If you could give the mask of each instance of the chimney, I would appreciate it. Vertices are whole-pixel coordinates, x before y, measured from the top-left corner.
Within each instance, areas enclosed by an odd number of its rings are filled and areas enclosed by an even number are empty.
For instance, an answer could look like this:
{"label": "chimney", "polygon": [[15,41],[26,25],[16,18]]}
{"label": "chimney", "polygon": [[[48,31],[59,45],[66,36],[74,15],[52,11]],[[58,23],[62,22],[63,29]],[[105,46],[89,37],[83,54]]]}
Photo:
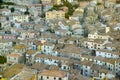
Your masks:
{"label": "chimney", "polygon": [[105,31],[106,29],[106,33],[108,33],[110,31],[110,27],[106,27]]}

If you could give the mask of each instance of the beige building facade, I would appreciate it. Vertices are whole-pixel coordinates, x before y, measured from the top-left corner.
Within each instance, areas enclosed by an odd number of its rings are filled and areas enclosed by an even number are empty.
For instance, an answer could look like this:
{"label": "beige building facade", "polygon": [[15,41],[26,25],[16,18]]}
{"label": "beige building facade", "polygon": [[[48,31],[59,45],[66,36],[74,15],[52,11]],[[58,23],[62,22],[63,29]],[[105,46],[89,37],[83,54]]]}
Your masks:
{"label": "beige building facade", "polygon": [[63,11],[48,11],[47,13],[46,11],[45,17],[46,15],[46,19],[60,19],[65,18],[65,12]]}
{"label": "beige building facade", "polygon": [[67,72],[55,70],[44,70],[46,71],[42,71],[38,76],[38,80],[68,80],[68,76]]}

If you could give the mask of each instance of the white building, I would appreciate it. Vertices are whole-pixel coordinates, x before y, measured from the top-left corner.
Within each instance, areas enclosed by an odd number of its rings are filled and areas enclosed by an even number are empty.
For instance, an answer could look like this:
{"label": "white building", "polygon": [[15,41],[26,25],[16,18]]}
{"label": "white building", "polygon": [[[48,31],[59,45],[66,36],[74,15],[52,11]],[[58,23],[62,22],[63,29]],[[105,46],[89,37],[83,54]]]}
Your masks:
{"label": "white building", "polygon": [[44,43],[46,44],[42,45],[42,51],[43,53],[52,55],[52,50],[53,50],[55,45],[52,43]]}
{"label": "white building", "polygon": [[17,15],[17,13],[10,16],[11,21],[12,21],[25,22],[29,22],[29,15],[23,15],[18,13]]}
{"label": "white building", "polygon": [[115,64],[115,71],[117,75],[120,75],[120,59],[116,59]]}
{"label": "white building", "polygon": [[0,9],[0,14],[5,15],[3,16],[7,16],[10,15],[11,11],[7,9]]}
{"label": "white building", "polygon": [[6,39],[2,39],[1,41],[0,39],[0,49],[11,48],[12,46],[12,41]]}
{"label": "white building", "polygon": [[13,6],[15,9],[15,11],[25,12],[27,9],[27,7],[25,6],[20,6],[22,5],[19,6],[18,4],[17,6]]}
{"label": "white building", "polygon": [[115,70],[115,61],[117,60],[109,58],[105,58],[98,56],[94,58],[94,63],[107,68],[108,70],[113,71]]}
{"label": "white building", "polygon": [[8,55],[7,56],[7,63],[18,63],[22,61],[22,58],[20,54],[18,53],[12,53]]}
{"label": "white building", "polygon": [[62,30],[55,30],[55,34],[61,36],[67,36],[72,35],[72,31],[71,33],[70,31],[61,29]]}
{"label": "white building", "polygon": [[106,40],[104,39],[96,39],[92,40],[94,39],[90,40],[88,39],[89,40],[85,40],[83,44],[85,48],[87,48],[92,50],[101,49],[99,50],[104,49],[104,45]]}
{"label": "white building", "polygon": [[105,78],[110,79],[115,78],[115,74],[108,70],[104,69],[100,69],[99,72],[100,70],[99,74],[99,78],[97,79],[101,79],[100,80]]}
{"label": "white building", "polygon": [[11,26],[9,21],[5,20],[0,22],[1,24],[1,28],[5,29],[9,29]]}
{"label": "white building", "polygon": [[75,0],[66,0],[71,3],[72,2]]}
{"label": "white building", "polygon": [[120,30],[120,23],[117,23],[115,27],[114,26],[114,30]]}
{"label": "white building", "polygon": [[[64,63],[69,62],[69,59],[67,58],[60,57],[48,55],[42,54],[37,54],[32,58],[34,58],[34,62],[37,62],[49,65],[52,65],[59,66],[59,63],[63,62]],[[62,65],[67,67],[66,68],[67,70],[69,68],[67,68],[69,66],[65,65]],[[63,69],[62,66],[61,68]]]}
{"label": "white building", "polygon": [[104,50],[96,50],[96,56],[99,56],[107,58],[120,58],[120,56],[119,52],[112,51]]}
{"label": "white building", "polygon": [[92,34],[90,34],[92,33],[88,34],[88,38],[91,39],[108,39],[110,37],[108,35],[101,33],[96,32]]}
{"label": "white building", "polygon": [[33,0],[2,0],[5,2],[10,2],[14,3],[18,5],[28,5],[33,3]]}
{"label": "white building", "polygon": [[93,64],[93,62],[91,61],[83,61],[81,62],[82,68],[81,70],[82,72],[81,71],[82,75],[90,77],[91,73],[91,67]]}

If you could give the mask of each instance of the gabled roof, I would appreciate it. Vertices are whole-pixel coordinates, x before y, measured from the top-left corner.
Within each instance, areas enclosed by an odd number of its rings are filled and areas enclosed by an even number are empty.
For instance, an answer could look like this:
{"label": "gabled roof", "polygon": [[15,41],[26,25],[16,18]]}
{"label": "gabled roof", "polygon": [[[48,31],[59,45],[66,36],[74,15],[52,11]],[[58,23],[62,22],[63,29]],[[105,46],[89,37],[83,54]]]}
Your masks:
{"label": "gabled roof", "polygon": [[26,48],[28,47],[23,44],[20,44],[12,47],[15,49],[17,49],[21,50]]}
{"label": "gabled roof", "polygon": [[26,54],[31,55],[36,53],[36,51],[32,50],[28,50],[27,49]]}
{"label": "gabled roof", "polygon": [[7,56],[12,57],[19,58],[21,55],[19,53],[12,53]]}
{"label": "gabled roof", "polygon": [[58,70],[46,70],[42,71],[39,75],[47,76],[58,77],[63,78],[67,76],[67,72],[62,71]]}

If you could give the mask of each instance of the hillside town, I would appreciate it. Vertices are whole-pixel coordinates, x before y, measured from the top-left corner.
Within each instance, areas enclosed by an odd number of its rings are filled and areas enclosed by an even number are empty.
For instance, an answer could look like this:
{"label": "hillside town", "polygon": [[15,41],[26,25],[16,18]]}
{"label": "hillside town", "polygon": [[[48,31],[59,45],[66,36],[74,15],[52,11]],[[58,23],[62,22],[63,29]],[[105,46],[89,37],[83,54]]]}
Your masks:
{"label": "hillside town", "polygon": [[120,0],[0,0],[0,80],[120,80]]}

